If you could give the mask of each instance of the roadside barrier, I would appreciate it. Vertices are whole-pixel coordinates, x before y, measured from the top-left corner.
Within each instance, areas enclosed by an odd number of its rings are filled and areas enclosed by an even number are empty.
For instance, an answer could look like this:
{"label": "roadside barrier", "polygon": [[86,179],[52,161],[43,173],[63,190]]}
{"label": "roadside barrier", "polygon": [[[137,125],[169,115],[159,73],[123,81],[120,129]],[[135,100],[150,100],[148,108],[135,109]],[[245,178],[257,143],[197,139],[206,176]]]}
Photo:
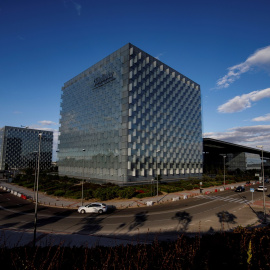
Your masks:
{"label": "roadside barrier", "polygon": [[172,198],[172,201],[179,201],[181,199],[179,197],[176,197]]}
{"label": "roadside barrier", "polygon": [[25,200],[29,199],[28,198],[27,196],[21,193],[14,190],[8,188],[4,186],[0,186],[0,188],[8,192],[9,192],[15,196],[16,196]]}
{"label": "roadside barrier", "polygon": [[147,201],[146,204],[148,206],[152,206],[153,205],[153,201]]}
{"label": "roadside barrier", "polygon": [[144,205],[144,204],[138,201],[136,201],[137,205],[137,207],[140,207],[140,205]]}

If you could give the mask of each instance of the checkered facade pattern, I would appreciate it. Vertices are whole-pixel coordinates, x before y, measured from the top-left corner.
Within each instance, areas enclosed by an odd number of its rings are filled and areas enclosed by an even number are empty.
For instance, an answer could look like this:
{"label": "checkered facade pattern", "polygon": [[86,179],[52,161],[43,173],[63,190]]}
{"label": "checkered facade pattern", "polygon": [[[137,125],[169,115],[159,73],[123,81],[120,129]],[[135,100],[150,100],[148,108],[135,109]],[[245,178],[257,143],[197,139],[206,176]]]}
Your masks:
{"label": "checkered facade pattern", "polygon": [[41,141],[40,162],[40,169],[50,169],[52,160],[53,136],[53,132],[49,131],[39,130],[6,126],[0,129],[0,162],[1,170],[6,169],[4,168],[13,169],[31,168],[35,169],[36,165],[39,147],[39,134],[42,133]]}
{"label": "checkered facade pattern", "polygon": [[59,173],[63,175],[121,182],[129,182],[148,181],[160,174],[163,179],[176,179],[202,175],[202,142],[200,86],[183,75],[131,44],[127,44],[123,47],[66,83],[63,88],[61,110],[59,146]]}

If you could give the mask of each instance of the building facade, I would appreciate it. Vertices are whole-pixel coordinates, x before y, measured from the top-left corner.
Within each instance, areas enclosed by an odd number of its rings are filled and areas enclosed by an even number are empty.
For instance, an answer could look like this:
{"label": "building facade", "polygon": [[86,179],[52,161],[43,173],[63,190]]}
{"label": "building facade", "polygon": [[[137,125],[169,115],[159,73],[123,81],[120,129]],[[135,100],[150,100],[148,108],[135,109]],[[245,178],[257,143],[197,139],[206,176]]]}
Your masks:
{"label": "building facade", "polygon": [[3,170],[7,169],[9,170],[13,169],[32,168],[36,167],[37,158],[39,149],[39,135],[41,132],[40,155],[40,169],[50,169],[52,160],[53,136],[53,132],[49,131],[40,130],[6,126],[0,129],[0,169]]}
{"label": "building facade", "polygon": [[201,101],[200,86],[196,83],[135,46],[129,43],[64,84],[62,91],[62,98],[60,118],[60,128],[58,162],[60,176],[63,175],[122,183],[144,181],[151,181],[156,175],[161,175],[163,179],[176,179],[202,175],[202,139],[201,116]]}
{"label": "building facade", "polygon": [[[203,138],[204,158],[204,173],[215,174],[219,171],[223,171],[225,166],[227,172],[233,172],[237,170],[246,171],[251,170],[255,170],[260,171],[262,164],[262,153],[261,149],[257,148],[253,148],[228,142],[218,140],[210,138]],[[263,156],[264,157],[263,162],[265,168],[268,169],[269,167],[270,153],[269,151],[264,151]]]}
{"label": "building facade", "polygon": [[254,170],[260,170],[261,168],[261,159],[259,154],[255,154],[244,152],[240,152],[242,153],[228,153],[227,156],[226,165],[228,169],[228,171],[236,171],[234,170],[240,169],[241,171]]}

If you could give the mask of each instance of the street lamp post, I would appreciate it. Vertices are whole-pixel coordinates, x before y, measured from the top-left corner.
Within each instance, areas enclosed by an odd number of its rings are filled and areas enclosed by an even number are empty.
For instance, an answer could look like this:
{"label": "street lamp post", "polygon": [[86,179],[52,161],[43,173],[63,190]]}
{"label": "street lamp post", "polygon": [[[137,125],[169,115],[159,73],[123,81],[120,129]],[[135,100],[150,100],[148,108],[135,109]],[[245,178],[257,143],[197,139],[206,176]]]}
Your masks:
{"label": "street lamp post", "polygon": [[39,179],[40,163],[40,159],[41,143],[42,133],[39,133],[39,142],[38,159],[38,166],[37,171],[36,188],[36,194],[35,207],[35,211],[34,228],[34,237],[33,244],[35,248],[36,242],[36,236],[37,220],[37,214],[38,198],[38,187]]}
{"label": "street lamp post", "polygon": [[34,202],[36,199],[35,193],[36,189],[37,173],[37,164],[38,160],[37,162],[38,156],[38,151],[35,151],[33,152],[35,156],[35,172],[34,187]]}
{"label": "street lamp post", "polygon": [[264,222],[266,222],[266,215],[265,200],[265,191],[264,176],[264,171],[263,156],[263,146],[261,145],[256,146],[259,148],[261,148],[261,154],[262,152],[261,157],[262,155],[261,162],[262,177],[263,185],[263,201],[264,217]]}
{"label": "street lamp post", "polygon": [[160,150],[156,150],[156,171],[157,185],[157,197],[158,195],[158,166],[157,157],[157,153],[161,151]]}
{"label": "street lamp post", "polygon": [[83,172],[82,187],[82,195],[81,204],[83,207],[83,190],[84,178],[84,174],[85,160],[85,152],[84,154],[85,150],[86,149],[82,149],[83,153]]}
{"label": "street lamp post", "polygon": [[221,154],[222,157],[223,155],[223,160],[224,174],[224,190],[225,188],[225,163],[226,155],[225,154]]}

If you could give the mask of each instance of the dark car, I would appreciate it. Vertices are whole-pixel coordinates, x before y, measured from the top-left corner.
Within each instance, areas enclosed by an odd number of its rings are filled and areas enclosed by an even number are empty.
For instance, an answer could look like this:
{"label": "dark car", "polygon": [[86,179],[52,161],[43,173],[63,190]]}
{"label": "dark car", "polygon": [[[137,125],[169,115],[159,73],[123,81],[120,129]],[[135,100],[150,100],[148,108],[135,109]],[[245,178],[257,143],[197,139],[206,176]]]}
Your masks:
{"label": "dark car", "polygon": [[238,186],[235,190],[235,192],[244,192],[245,191],[245,187],[241,186]]}

